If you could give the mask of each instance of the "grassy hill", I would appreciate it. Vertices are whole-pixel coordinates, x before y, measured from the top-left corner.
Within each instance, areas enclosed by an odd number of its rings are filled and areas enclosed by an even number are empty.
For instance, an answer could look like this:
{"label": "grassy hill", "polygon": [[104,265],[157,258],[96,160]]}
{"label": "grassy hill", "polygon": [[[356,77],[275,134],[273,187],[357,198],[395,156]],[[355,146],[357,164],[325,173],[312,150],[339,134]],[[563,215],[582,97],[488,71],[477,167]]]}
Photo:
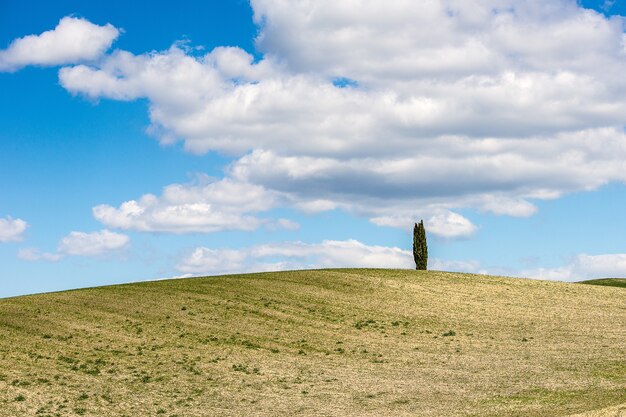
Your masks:
{"label": "grassy hill", "polygon": [[398,270],[341,269],[271,273],[148,282],[21,297],[0,300],[0,416],[136,416],[285,415],[554,416],[570,415],[610,407],[594,415],[619,415],[619,404],[626,404],[626,292],[618,288],[451,273]]}
{"label": "grassy hill", "polygon": [[607,286],[626,288],[626,278],[603,278],[605,279],[600,279],[588,280],[580,282],[582,284],[592,285]]}

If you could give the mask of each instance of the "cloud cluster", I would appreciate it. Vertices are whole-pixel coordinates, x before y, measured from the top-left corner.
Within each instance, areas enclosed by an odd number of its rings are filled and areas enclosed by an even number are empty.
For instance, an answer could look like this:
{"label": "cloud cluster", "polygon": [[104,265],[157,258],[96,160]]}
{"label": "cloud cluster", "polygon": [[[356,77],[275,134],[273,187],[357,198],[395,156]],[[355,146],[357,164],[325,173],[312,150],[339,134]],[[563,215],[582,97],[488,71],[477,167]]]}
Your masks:
{"label": "cloud cluster", "polygon": [[59,252],[64,254],[76,256],[95,256],[124,248],[130,242],[130,238],[126,235],[109,231],[105,229],[98,232],[88,233],[74,231],[60,240],[58,247]]}
{"label": "cloud cluster", "polygon": [[433,259],[429,264],[429,269],[475,273],[483,274],[511,276],[523,278],[575,282],[589,279],[612,278],[621,278],[626,277],[626,254],[606,254],[590,255],[582,253],[572,257],[560,266],[549,268],[543,267],[539,268],[513,269],[509,267],[484,267],[476,260],[461,261]]}
{"label": "cloud cluster", "polygon": [[[187,151],[199,154],[215,151],[235,157],[221,182],[205,187],[170,185],[161,197],[147,195],[116,207],[105,205],[94,207],[94,215],[108,227],[146,231],[205,232],[228,229],[253,230],[262,222],[255,214],[274,207],[292,207],[309,213],[337,208],[367,218],[380,226],[405,227],[418,218],[425,218],[432,233],[448,238],[467,237],[478,229],[457,210],[469,208],[498,215],[531,216],[537,209],[532,200],[555,198],[574,191],[591,190],[610,182],[626,182],[626,53],[625,21],[582,8],[573,0],[512,0],[364,1],[251,0],[255,20],[260,29],[256,44],[263,57],[258,60],[238,47],[219,47],[202,56],[178,43],[166,51],[138,54],[117,50],[94,62],[60,68],[59,81],[69,92],[96,99],[133,100],[146,97],[150,107],[151,131],[165,144],[182,141]],[[258,197],[252,202],[223,203],[218,195],[221,187],[238,187]]]}
{"label": "cloud cluster", "polygon": [[0,218],[0,242],[11,242],[18,241],[22,240],[23,234],[28,226],[27,222],[21,219],[14,219],[10,217],[6,217],[4,218]]}
{"label": "cloud cluster", "polygon": [[310,1],[252,0],[256,22],[263,27],[256,44],[267,55],[281,59],[295,71],[347,77],[368,85],[396,86],[399,82],[406,88],[416,81],[433,78],[446,82],[479,75],[493,76],[511,71],[544,74],[566,71],[597,74],[607,69],[614,70],[623,54],[623,22],[617,17],[608,19],[594,11],[582,8],[574,0],[554,0],[549,3],[539,0],[445,0],[422,2],[399,0],[394,2],[349,0],[338,3],[331,0]]}
{"label": "cloud cluster", "polygon": [[109,254],[123,249],[128,246],[130,242],[130,238],[126,235],[114,232],[105,229],[100,231],[89,233],[73,231],[59,241],[57,247],[57,251],[53,253],[43,252],[36,248],[22,248],[18,253],[18,257],[23,260],[30,261],[43,261],[56,262],[66,256],[71,256],[94,257]]}
{"label": "cloud cluster", "polygon": [[63,17],[53,30],[44,32],[39,35],[30,35],[12,41],[8,48],[0,51],[0,71],[14,71],[29,65],[54,66],[96,60],[108,49],[121,32],[110,24],[102,26],[96,25],[84,19],[72,17]]}
{"label": "cloud cluster", "polygon": [[161,196],[146,194],[139,199],[124,202],[118,208],[108,205],[100,205],[93,208],[94,217],[107,226],[113,228],[150,232],[190,233],[195,232],[213,232],[223,230],[255,230],[263,224],[273,229],[282,228],[295,231],[299,226],[295,222],[285,219],[260,218],[253,214],[265,211],[276,206],[279,195],[268,191],[261,186],[225,179],[215,181],[205,178],[201,180],[191,184],[175,184],[165,187]]}
{"label": "cloud cluster", "polygon": [[[414,269],[412,252],[395,247],[375,246],[366,245],[356,240],[335,241],[326,240],[319,243],[287,242],[261,245],[239,249],[213,249],[199,246],[193,250],[178,263],[177,270],[185,276],[304,269],[352,267]],[[461,261],[437,259],[429,259],[429,269],[470,273],[514,276],[525,278],[565,281],[580,281],[585,279],[626,277],[626,254],[611,254],[593,255],[581,254],[576,256],[563,266],[552,268],[542,268],[513,271],[509,269],[485,268],[478,261],[472,260]]]}
{"label": "cloud cluster", "polygon": [[565,265],[554,268],[544,268],[522,271],[517,275],[540,279],[570,281],[579,281],[587,279],[606,278],[621,278],[626,277],[626,254],[607,254],[595,255],[579,254]]}
{"label": "cloud cluster", "polygon": [[355,240],[338,241],[326,240],[317,244],[312,244],[300,242],[291,242],[261,245],[250,248],[233,250],[229,249],[212,249],[204,247],[199,247],[194,250],[178,264],[177,268],[181,273],[194,274],[208,274],[231,273],[311,268],[356,267],[410,268],[414,267],[412,253],[396,247],[370,246]]}

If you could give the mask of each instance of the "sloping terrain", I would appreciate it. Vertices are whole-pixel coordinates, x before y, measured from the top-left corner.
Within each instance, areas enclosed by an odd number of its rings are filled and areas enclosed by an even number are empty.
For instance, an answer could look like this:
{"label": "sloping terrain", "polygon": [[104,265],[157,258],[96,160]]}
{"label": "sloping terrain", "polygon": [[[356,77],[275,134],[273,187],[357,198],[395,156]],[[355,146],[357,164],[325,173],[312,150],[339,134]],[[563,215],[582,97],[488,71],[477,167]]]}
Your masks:
{"label": "sloping terrain", "polygon": [[626,400],[626,292],[619,288],[452,273],[399,270],[348,269],[283,272],[148,282],[21,297],[0,300],[0,416],[86,416],[335,415],[504,416],[561,416],[605,409],[614,417]]}
{"label": "sloping terrain", "polygon": [[583,281],[579,283],[583,284],[591,285],[608,286],[626,288],[626,278],[605,278],[603,279],[598,279]]}

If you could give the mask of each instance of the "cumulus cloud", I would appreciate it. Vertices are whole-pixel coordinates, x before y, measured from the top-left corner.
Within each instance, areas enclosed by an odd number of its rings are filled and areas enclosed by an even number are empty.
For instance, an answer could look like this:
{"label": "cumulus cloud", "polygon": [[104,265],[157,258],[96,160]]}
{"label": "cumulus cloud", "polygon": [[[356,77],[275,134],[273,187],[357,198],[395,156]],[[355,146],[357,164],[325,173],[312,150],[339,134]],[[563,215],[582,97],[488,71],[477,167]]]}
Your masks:
{"label": "cumulus cloud", "polygon": [[568,68],[602,71],[586,53],[592,54],[606,63],[615,63],[616,53],[622,42],[620,20],[607,18],[591,10],[584,9],[572,0],[554,0],[548,5],[540,0],[444,0],[424,2],[401,0],[392,2],[348,0],[340,3],[329,0],[316,1],[252,0],[256,22],[263,27],[257,39],[257,46],[269,56],[280,58],[296,72],[312,72],[352,78],[360,83],[394,85],[398,82],[410,82],[427,77],[446,78],[461,78],[478,74],[496,74],[511,69],[546,71]]}
{"label": "cumulus cloud", "polygon": [[425,224],[428,233],[445,239],[466,238],[474,234],[479,229],[470,220],[459,214],[448,210],[434,209],[434,214],[429,215],[430,210],[428,208],[419,210],[405,208],[403,213],[390,216],[382,216],[370,218],[375,225],[409,229],[412,224],[417,221],[416,211],[422,214],[426,217]]}
{"label": "cumulus cloud", "polygon": [[263,225],[273,229],[282,228],[295,231],[299,226],[295,222],[285,219],[259,218],[253,214],[274,208],[280,196],[258,185],[226,179],[211,181],[206,178],[191,184],[173,184],[165,187],[161,196],[147,194],[138,199],[124,202],[118,208],[108,205],[100,205],[93,208],[95,218],[110,228],[127,229],[148,232],[190,233],[197,232],[214,232],[224,230],[254,230]]}
{"label": "cumulus cloud", "polygon": [[230,249],[213,249],[201,247],[195,249],[178,264],[177,268],[181,273],[207,274],[312,268],[350,267],[385,268],[414,268],[412,252],[395,247],[370,246],[355,240],[338,241],[326,240],[317,244],[294,242],[261,245],[250,248],[234,250]]}
{"label": "cumulus cloud", "polygon": [[119,34],[119,30],[110,24],[102,26],[96,25],[84,19],[67,16],[61,19],[55,28],[37,35],[30,35],[12,41],[8,48],[0,51],[0,71],[14,71],[29,65],[54,66],[94,60],[98,58],[108,49]]}
{"label": "cumulus cloud", "polygon": [[61,239],[58,245],[58,252],[65,255],[82,256],[95,256],[118,250],[127,246],[131,239],[126,235],[109,231],[105,229],[97,232],[87,233],[74,231]]}
{"label": "cumulus cloud", "polygon": [[[626,47],[623,18],[609,18],[569,0],[542,1],[538,0],[436,1],[315,1],[251,0],[255,19],[260,29],[256,43],[263,56],[259,61],[238,47],[218,47],[201,57],[177,43],[165,51],[136,54],[118,50],[95,62],[62,68],[59,73],[60,84],[73,94],[118,100],[148,99],[152,131],[164,145],[182,140],[185,150],[199,154],[216,151],[236,158],[226,171],[225,183],[262,191],[269,206],[289,206],[309,213],[337,209],[366,217],[378,225],[403,227],[420,218],[428,219],[433,233],[449,238],[470,236],[478,228],[458,212],[467,208],[499,215],[526,217],[537,212],[532,200],[556,198],[569,192],[592,190],[610,182],[626,182],[626,78]],[[115,207],[106,204],[93,209],[96,217],[109,227],[147,231],[187,232],[232,229],[253,230],[263,222],[252,214],[264,209],[239,208],[216,201],[198,189],[194,199],[181,203],[167,197],[144,196]]]}
{"label": "cumulus cloud", "polygon": [[4,218],[0,218],[0,242],[6,242],[21,241],[23,237],[23,234],[28,226],[27,222],[21,219],[14,219],[10,217],[6,217]]}
{"label": "cumulus cloud", "polygon": [[476,230],[476,226],[471,223],[468,219],[456,213],[450,212],[444,214],[433,216],[427,223],[430,232],[436,235],[449,238],[456,237],[464,237],[473,234]]}
{"label": "cumulus cloud", "polygon": [[89,233],[76,231],[71,232],[59,241],[56,252],[43,252],[36,248],[21,248],[18,253],[18,258],[28,261],[42,261],[55,262],[60,260],[67,256],[98,257],[119,251],[129,246],[130,238],[126,235],[113,232],[105,229],[103,230]]}

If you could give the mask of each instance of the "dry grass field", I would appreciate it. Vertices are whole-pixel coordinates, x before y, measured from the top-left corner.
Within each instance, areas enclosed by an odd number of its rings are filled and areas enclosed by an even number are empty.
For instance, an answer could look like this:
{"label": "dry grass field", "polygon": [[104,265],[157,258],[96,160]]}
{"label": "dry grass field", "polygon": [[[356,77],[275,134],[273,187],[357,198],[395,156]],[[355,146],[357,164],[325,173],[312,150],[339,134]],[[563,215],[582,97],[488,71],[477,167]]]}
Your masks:
{"label": "dry grass field", "polygon": [[223,416],[288,415],[335,416],[564,416],[569,415],[626,416],[626,289],[453,273],[398,270],[343,269],[271,273],[148,282],[5,299],[0,300],[0,416]]}

